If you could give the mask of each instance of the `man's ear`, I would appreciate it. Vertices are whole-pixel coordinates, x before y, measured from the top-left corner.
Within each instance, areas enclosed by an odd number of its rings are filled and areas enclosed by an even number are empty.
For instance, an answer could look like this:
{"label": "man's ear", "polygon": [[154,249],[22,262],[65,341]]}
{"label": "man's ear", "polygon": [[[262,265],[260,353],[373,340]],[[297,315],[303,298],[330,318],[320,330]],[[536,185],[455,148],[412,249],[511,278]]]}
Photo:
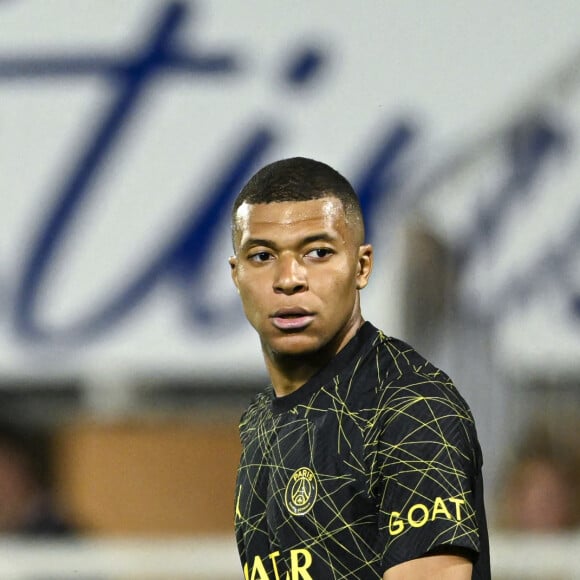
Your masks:
{"label": "man's ear", "polygon": [[230,256],[228,260],[230,266],[231,276],[235,286],[236,286],[237,291],[239,292],[238,280],[237,275],[237,260],[236,256]]}
{"label": "man's ear", "polygon": [[372,271],[373,263],[373,249],[371,244],[365,244],[358,247],[358,259],[356,281],[356,285],[357,289],[362,289],[366,287],[368,283]]}

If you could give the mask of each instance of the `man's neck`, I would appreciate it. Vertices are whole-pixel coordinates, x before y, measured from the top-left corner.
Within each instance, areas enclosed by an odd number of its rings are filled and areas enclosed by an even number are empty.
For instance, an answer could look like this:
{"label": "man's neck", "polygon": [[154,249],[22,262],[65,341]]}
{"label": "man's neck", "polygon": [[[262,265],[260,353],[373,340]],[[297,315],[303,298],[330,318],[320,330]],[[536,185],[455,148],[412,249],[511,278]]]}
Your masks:
{"label": "man's neck", "polygon": [[297,355],[283,355],[269,351],[263,346],[263,351],[266,365],[276,396],[281,397],[288,395],[301,387],[315,374],[329,363],[336,355],[354,336],[364,321],[361,316],[348,330],[343,336],[338,337],[323,349],[312,353]]}
{"label": "man's neck", "polygon": [[327,360],[320,356],[304,357],[299,357],[265,356],[266,364],[267,368],[276,396],[281,397],[288,395],[301,387],[321,368],[326,365],[329,359]]}

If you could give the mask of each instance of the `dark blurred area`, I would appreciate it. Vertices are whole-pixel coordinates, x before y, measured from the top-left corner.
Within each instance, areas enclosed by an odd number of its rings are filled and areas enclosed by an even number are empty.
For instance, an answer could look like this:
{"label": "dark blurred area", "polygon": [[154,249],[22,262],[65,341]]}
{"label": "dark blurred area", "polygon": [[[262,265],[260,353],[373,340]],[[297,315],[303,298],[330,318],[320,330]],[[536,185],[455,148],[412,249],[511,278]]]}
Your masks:
{"label": "dark blurred area", "polygon": [[54,494],[54,459],[51,433],[47,431],[4,421],[0,423],[0,533],[30,539],[47,538],[72,538],[78,531],[69,519],[65,509],[57,503]]}
{"label": "dark blurred area", "polygon": [[564,409],[558,417],[554,418],[544,414],[533,418],[509,453],[509,459],[506,463],[500,484],[496,509],[498,529],[516,532],[547,533],[569,532],[580,528],[580,437],[579,433],[580,417],[569,418],[569,410]]}

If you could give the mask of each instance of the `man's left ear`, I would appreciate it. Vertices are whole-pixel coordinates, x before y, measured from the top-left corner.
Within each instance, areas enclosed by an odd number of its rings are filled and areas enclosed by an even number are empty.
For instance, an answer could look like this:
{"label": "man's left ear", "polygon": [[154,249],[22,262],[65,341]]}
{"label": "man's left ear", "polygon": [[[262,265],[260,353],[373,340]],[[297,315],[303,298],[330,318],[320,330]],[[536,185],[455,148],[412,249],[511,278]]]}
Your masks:
{"label": "man's left ear", "polygon": [[373,266],[373,250],[372,245],[368,244],[360,245],[358,252],[358,260],[356,282],[357,289],[362,289],[367,286]]}

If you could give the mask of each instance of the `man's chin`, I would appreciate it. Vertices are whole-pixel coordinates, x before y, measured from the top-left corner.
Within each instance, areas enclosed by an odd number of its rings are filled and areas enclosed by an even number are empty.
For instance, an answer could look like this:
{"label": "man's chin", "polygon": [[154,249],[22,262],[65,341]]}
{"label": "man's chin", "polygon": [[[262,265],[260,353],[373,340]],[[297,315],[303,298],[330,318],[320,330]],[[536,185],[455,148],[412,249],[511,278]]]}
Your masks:
{"label": "man's chin", "polygon": [[268,348],[275,356],[300,357],[314,355],[319,351],[322,346],[319,339],[307,336],[303,333],[289,333],[283,336],[275,338],[269,342]]}

